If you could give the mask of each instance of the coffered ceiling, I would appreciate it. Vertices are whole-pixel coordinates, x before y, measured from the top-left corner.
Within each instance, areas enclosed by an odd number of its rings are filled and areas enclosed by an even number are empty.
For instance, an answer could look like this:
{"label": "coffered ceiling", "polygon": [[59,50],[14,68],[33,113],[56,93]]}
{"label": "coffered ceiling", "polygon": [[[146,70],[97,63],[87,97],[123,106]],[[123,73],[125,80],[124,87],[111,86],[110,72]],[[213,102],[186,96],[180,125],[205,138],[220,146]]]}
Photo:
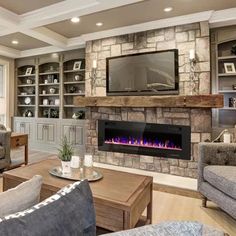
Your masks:
{"label": "coffered ceiling", "polygon": [[[83,47],[86,41],[100,38],[146,30],[190,23],[200,21],[209,21],[211,27],[236,24],[236,0],[142,0],[44,0],[40,1],[32,0],[0,0],[0,55],[12,57],[22,57]],[[71,23],[71,17],[79,17],[80,21],[77,23]],[[172,11],[166,12],[163,10],[168,7],[172,7]],[[102,23],[102,26],[97,26],[98,21]],[[13,40],[18,42],[15,44],[12,43]]]}

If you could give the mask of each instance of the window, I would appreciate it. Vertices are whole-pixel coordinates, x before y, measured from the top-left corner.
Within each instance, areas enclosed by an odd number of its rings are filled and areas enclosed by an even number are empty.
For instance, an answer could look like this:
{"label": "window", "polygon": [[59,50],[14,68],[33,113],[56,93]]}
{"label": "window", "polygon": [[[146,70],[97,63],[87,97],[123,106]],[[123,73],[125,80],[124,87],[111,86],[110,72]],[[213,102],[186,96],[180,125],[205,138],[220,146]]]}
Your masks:
{"label": "window", "polygon": [[0,98],[6,97],[5,96],[5,81],[4,70],[4,66],[2,65],[0,65]]}

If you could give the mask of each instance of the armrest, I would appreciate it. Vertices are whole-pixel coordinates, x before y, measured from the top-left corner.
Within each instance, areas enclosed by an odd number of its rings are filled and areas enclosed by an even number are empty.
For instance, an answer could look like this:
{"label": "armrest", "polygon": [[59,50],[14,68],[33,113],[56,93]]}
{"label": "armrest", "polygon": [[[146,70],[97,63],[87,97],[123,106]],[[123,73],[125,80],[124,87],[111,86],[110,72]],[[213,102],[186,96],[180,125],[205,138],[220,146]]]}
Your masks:
{"label": "armrest", "polygon": [[1,130],[0,133],[0,145],[4,147],[5,149],[5,158],[8,163],[10,163],[10,142],[11,132],[9,131],[5,131]]}
{"label": "armrest", "polygon": [[198,187],[200,183],[204,181],[203,174],[203,169],[208,165],[227,165],[236,166],[236,143],[227,144],[223,143],[200,143],[199,146],[199,151],[198,172]]}

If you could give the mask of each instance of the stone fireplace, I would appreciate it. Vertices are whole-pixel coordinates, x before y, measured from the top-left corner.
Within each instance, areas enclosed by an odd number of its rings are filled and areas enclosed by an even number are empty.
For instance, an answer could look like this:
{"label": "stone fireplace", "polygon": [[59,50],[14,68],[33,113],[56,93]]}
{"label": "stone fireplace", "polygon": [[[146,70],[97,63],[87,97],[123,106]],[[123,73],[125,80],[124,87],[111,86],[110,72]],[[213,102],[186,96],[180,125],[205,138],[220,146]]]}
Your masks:
{"label": "stone fireplace", "polygon": [[167,158],[184,159],[189,160],[191,156],[190,153],[190,126],[172,125],[141,122],[119,121],[102,120],[98,120],[98,150],[103,151],[125,153],[153,156],[159,156]]}
{"label": "stone fireplace", "polygon": [[[195,178],[197,177],[198,143],[211,138],[211,121],[212,117],[210,105],[208,108],[196,107],[181,107],[169,105],[163,106],[154,105],[153,107],[143,105],[132,107],[134,106],[114,106],[111,100],[111,106],[93,105],[89,105],[86,112],[87,126],[87,141],[86,150],[94,155],[94,161],[114,165],[164,173]],[[210,63],[209,40],[209,29],[208,22],[199,22],[196,23],[130,34],[95,40],[86,43],[86,97],[91,97],[91,82],[90,77],[92,70],[92,63],[94,59],[97,60],[97,75],[94,92],[94,96],[106,96],[106,58],[109,57],[144,52],[173,49],[178,49],[179,55],[179,91],[180,95],[190,95],[190,78],[189,73],[190,69],[189,62],[189,50],[194,49],[197,57],[196,68],[196,82],[199,94],[210,94]],[[107,150],[99,150],[98,145],[98,120],[140,122],[169,125],[182,125],[191,127],[190,139],[190,152],[187,160],[172,158],[166,158],[161,155],[155,155],[151,156],[138,153],[130,153],[110,152]],[[141,102],[146,103],[145,99]]]}

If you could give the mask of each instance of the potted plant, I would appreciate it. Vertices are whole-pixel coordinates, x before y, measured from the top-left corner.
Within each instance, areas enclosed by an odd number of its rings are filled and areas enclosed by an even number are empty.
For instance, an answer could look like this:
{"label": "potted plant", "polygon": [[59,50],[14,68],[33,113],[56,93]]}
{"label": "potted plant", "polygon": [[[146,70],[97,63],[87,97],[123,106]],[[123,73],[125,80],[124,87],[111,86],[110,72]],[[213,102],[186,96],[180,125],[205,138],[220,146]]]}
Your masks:
{"label": "potted plant", "polygon": [[64,138],[62,140],[61,149],[58,149],[59,153],[58,154],[59,159],[61,160],[62,168],[62,173],[65,174],[70,174],[71,172],[70,164],[71,158],[73,154],[73,148],[69,142],[66,136],[64,136]]}

